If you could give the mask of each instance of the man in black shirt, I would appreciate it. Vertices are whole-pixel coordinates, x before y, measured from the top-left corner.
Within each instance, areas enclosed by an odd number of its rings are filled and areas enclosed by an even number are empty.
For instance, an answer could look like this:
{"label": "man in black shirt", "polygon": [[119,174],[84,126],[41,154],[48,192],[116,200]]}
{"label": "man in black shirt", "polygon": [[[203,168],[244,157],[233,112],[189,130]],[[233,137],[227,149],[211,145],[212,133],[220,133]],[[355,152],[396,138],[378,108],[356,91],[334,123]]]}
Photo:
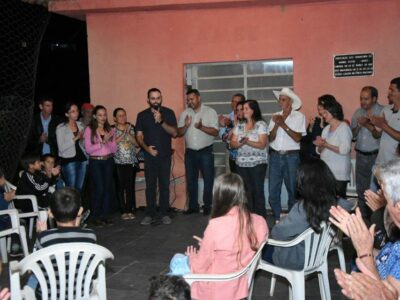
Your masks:
{"label": "man in black shirt", "polygon": [[159,187],[159,206],[163,224],[170,224],[172,219],[168,216],[169,202],[169,185],[171,161],[172,150],[171,145],[171,139],[177,135],[177,122],[174,112],[169,108],[162,106],[162,98],[161,91],[156,88],[150,88],[147,93],[149,108],[139,113],[136,122],[136,134],[137,142],[145,152],[144,158],[145,168],[146,192],[146,217],[142,220],[141,225],[149,225],[152,223],[156,213],[156,197],[157,179]]}

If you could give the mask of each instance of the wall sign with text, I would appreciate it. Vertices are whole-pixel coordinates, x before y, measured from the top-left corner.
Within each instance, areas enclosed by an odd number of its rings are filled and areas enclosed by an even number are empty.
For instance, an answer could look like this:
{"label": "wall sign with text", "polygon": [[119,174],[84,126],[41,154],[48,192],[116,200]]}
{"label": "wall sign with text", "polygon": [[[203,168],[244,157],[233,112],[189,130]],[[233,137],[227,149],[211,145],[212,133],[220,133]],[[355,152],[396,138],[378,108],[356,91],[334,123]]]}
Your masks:
{"label": "wall sign with text", "polygon": [[333,73],[334,78],[341,77],[347,77],[368,76],[372,76],[374,73],[374,53],[364,53],[362,54],[355,54],[335,55],[333,63],[334,63],[334,75]]}

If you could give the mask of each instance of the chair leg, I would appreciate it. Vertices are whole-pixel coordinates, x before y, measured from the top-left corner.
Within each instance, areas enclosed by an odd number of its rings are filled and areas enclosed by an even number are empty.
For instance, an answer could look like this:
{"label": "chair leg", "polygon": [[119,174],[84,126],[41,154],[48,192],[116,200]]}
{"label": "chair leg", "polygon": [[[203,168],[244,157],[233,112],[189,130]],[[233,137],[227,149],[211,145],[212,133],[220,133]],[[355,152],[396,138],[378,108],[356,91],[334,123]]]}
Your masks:
{"label": "chair leg", "polygon": [[292,299],[295,300],[305,300],[305,279],[304,274],[295,274],[293,277],[293,282],[289,283],[291,284],[292,293],[293,297]]}
{"label": "chair leg", "polygon": [[320,288],[321,298],[323,300],[331,300],[330,287],[328,273],[328,268],[327,263],[325,263],[318,274]]}
{"label": "chair leg", "polygon": [[0,237],[0,246],[1,258],[3,263],[8,263],[8,259],[7,244],[6,237],[2,237],[1,239]]}
{"label": "chair leg", "polygon": [[270,289],[270,293],[269,293],[272,298],[274,294],[274,292],[276,281],[276,275],[274,274],[272,274],[271,281]]}
{"label": "chair leg", "polygon": [[337,249],[336,247],[337,253],[339,260],[340,269],[344,272],[346,272],[346,266],[344,252],[342,247],[338,246]]}
{"label": "chair leg", "polygon": [[24,254],[25,257],[29,255],[28,247],[27,243],[26,232],[24,227],[22,225],[20,228],[19,235]]}
{"label": "chair leg", "polygon": [[31,217],[29,221],[29,239],[32,239],[33,233],[34,223],[34,219],[36,218],[32,217]]}

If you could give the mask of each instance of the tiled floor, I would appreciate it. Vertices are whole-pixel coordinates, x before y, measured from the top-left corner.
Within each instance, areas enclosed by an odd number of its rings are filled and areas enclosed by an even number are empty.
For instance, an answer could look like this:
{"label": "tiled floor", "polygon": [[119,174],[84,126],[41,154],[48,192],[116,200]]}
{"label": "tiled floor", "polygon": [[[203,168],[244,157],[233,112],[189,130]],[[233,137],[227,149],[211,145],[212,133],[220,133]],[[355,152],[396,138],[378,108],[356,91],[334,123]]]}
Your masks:
{"label": "tiled floor", "polygon": [[[173,223],[169,225],[157,224],[145,227],[139,224],[141,219],[144,215],[142,211],[138,211],[136,220],[128,221],[120,221],[118,215],[115,216],[116,225],[96,229],[99,244],[103,245],[113,252],[115,259],[107,263],[107,287],[108,299],[147,299],[148,291],[148,280],[152,275],[156,275],[167,270],[170,258],[177,252],[184,252],[186,246],[192,243],[196,244],[192,238],[194,234],[201,236],[207,223],[207,218],[200,214],[187,216],[178,213],[173,216]],[[288,299],[288,288],[285,280],[278,280],[274,297],[268,297],[270,274],[258,272],[252,299]],[[329,259],[329,270],[332,299],[346,299],[341,294],[333,275],[333,269],[339,265],[335,254],[330,254]],[[317,278],[315,276],[306,281],[306,299],[320,299],[319,287]],[[3,273],[0,278],[2,286],[8,286],[8,268],[3,264]]]}

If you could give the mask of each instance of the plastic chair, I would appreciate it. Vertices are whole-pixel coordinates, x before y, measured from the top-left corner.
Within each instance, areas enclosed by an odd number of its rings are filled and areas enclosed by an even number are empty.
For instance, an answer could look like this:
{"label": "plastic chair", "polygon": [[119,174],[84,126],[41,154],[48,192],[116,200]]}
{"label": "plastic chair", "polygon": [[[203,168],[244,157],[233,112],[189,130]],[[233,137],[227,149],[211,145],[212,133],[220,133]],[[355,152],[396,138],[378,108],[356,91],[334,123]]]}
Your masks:
{"label": "plastic chair", "polygon": [[350,181],[347,186],[346,192],[346,196],[349,198],[358,198],[358,196],[356,187],[356,183],[355,164],[355,159],[351,159],[351,168]]}
{"label": "plastic chair", "polygon": [[0,248],[2,261],[7,264],[8,260],[8,251],[9,247],[7,247],[7,241],[10,247],[11,244],[11,234],[18,234],[20,239],[21,245],[23,249],[24,256],[29,255],[25,229],[23,226],[20,226],[20,223],[17,209],[10,209],[6,210],[0,210],[0,217],[7,215],[10,217],[11,228],[0,231]]}
{"label": "plastic chair", "polygon": [[330,244],[334,235],[333,229],[324,222],[321,225],[323,231],[319,234],[315,233],[313,229],[309,228],[296,238],[290,241],[279,241],[271,239],[268,240],[267,244],[270,245],[282,247],[292,247],[302,242],[305,244],[305,251],[304,266],[302,270],[291,270],[280,267],[261,260],[258,266],[259,269],[272,273],[270,292],[270,296],[273,297],[277,275],[284,277],[289,281],[289,298],[297,300],[305,300],[305,276],[318,271],[318,275],[321,297],[324,300],[329,300],[331,299],[328,275],[328,269],[327,256]]}
{"label": "plastic chair", "polygon": [[114,259],[113,254],[107,249],[101,246],[90,243],[67,243],[46,247],[31,254],[19,262],[14,261],[10,262],[10,281],[11,299],[35,299],[35,291],[26,285],[21,291],[20,277],[30,270],[35,275],[40,285],[43,300],[52,299],[106,299],[105,259]]}
{"label": "plastic chair", "polygon": [[[336,250],[338,256],[340,268],[343,272],[346,272],[346,266],[345,257],[343,249],[343,242],[342,244],[343,237],[343,233],[342,231],[338,229],[336,234],[330,246],[329,252]],[[352,202],[352,207],[350,211],[354,211],[358,204],[358,199],[353,198],[346,200]]]}
{"label": "plastic chair", "polygon": [[[20,213],[19,212],[19,217],[22,218],[29,218],[29,238],[32,239],[34,226],[35,224],[35,220],[38,216],[39,214],[39,210],[37,202],[37,199],[35,195],[16,195],[13,200],[10,204],[8,208],[13,209],[15,208],[14,201],[23,200],[30,200],[33,208],[32,212]],[[10,182],[6,181],[6,191],[14,190],[18,189],[14,186]]]}
{"label": "plastic chair", "polygon": [[227,274],[187,274],[183,276],[186,282],[190,285],[195,282],[222,282],[234,280],[247,275],[248,279],[248,284],[249,292],[248,299],[250,300],[252,295],[254,280],[254,274],[256,270],[261,257],[262,250],[266,242],[265,240],[260,246],[256,253],[252,259],[247,266],[236,272]]}

